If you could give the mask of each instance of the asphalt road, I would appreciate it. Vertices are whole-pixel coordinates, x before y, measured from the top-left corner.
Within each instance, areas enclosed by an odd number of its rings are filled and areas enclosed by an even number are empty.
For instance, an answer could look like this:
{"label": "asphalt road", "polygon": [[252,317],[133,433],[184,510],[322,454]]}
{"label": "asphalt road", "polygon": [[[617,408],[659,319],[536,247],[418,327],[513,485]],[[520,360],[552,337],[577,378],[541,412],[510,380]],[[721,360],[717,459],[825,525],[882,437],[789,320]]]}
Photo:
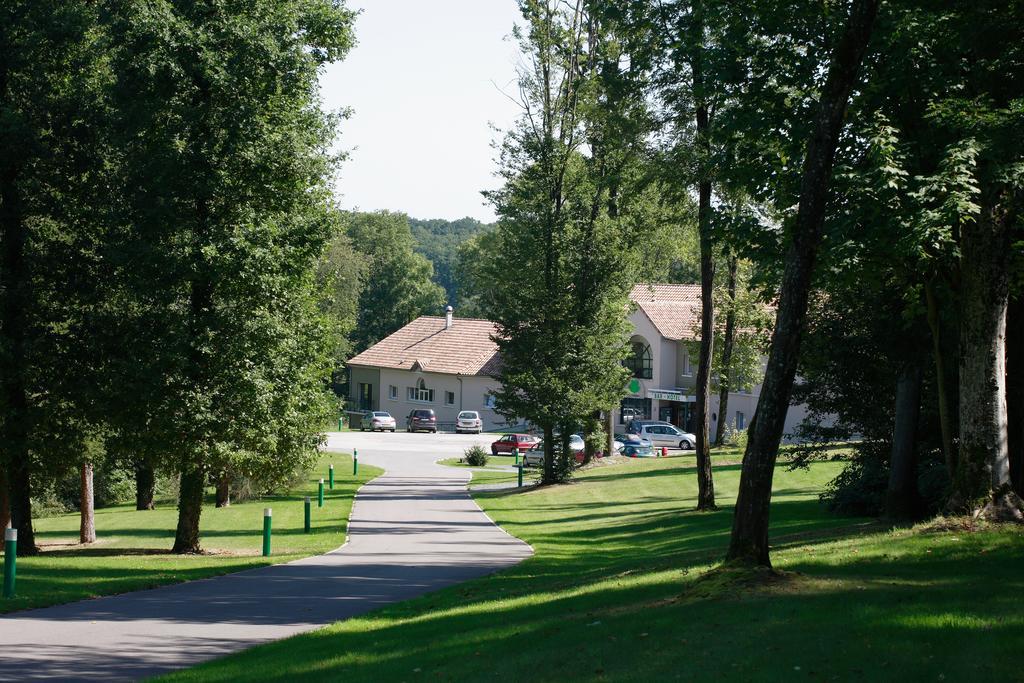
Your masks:
{"label": "asphalt road", "polygon": [[436,459],[460,455],[471,443],[489,444],[488,436],[437,434],[363,434],[358,432],[329,434],[329,450],[357,450],[360,462],[384,468],[387,473],[360,489],[350,519],[348,543],[326,555],[194,582],[0,616],[0,680],[132,680],[163,673],[305,631],[516,564],[532,554],[531,548],[494,525],[471,499],[464,488],[470,473],[433,464]]}

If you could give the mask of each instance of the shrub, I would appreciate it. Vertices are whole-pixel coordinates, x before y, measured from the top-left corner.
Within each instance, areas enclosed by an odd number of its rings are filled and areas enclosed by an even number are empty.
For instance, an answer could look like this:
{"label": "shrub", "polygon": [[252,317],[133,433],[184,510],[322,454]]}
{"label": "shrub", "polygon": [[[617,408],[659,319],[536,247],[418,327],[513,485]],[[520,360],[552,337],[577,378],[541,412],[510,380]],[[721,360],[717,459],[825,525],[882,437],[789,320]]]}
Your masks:
{"label": "shrub", "polygon": [[464,451],[464,459],[466,463],[471,466],[484,466],[487,464],[488,456],[487,452],[477,444]]}

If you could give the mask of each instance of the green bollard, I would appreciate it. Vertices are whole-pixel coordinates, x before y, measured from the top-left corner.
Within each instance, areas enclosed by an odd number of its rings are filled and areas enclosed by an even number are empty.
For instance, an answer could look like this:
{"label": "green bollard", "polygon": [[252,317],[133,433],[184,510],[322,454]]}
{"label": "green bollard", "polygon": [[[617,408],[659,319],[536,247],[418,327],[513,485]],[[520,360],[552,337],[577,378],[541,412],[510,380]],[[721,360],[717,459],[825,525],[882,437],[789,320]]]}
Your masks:
{"label": "green bollard", "polygon": [[264,508],[264,515],[263,540],[263,556],[268,558],[271,554],[271,540],[272,518],[272,508]]}
{"label": "green bollard", "polygon": [[324,479],[321,478],[319,481],[318,490],[318,508],[322,508],[324,505]]}
{"label": "green bollard", "polygon": [[520,453],[518,448],[514,448],[515,464],[517,466],[518,466],[520,461],[519,460]]}
{"label": "green bollard", "polygon": [[343,431],[343,418],[339,417],[338,422],[338,430],[339,432]]}
{"label": "green bollard", "polygon": [[310,533],[311,527],[311,499],[307,496],[304,501],[304,533]]}
{"label": "green bollard", "polygon": [[523,483],[523,467],[520,463],[517,468],[518,470],[518,487],[522,489]]}
{"label": "green bollard", "polygon": [[357,449],[353,449],[353,476],[357,476],[358,470],[358,458]]}
{"label": "green bollard", "polygon": [[6,528],[5,534],[4,584],[3,593],[4,598],[13,598],[15,593],[16,564],[17,550],[17,530],[13,528]]}
{"label": "green bollard", "polygon": [[334,467],[332,463],[329,467],[329,486],[330,490],[334,490]]}

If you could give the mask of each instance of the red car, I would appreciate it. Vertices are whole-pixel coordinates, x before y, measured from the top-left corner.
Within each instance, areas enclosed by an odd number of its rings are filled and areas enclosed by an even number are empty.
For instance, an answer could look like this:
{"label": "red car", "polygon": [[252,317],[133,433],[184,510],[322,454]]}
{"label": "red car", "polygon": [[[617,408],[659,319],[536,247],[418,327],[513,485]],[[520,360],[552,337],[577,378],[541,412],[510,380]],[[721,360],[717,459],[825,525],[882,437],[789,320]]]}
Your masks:
{"label": "red car", "polygon": [[508,434],[491,443],[491,451],[492,455],[507,454],[512,454],[514,449],[518,448],[521,454],[538,442],[539,438],[526,434]]}

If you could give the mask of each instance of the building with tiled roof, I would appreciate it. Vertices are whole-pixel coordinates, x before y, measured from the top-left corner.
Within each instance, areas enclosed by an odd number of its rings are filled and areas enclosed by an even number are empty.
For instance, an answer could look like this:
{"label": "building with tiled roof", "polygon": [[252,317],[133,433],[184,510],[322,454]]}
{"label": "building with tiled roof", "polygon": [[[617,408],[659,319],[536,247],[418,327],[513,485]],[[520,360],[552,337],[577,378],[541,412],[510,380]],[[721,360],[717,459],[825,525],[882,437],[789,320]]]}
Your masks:
{"label": "building with tiled roof", "polygon": [[500,358],[494,338],[497,328],[491,321],[456,317],[450,309],[445,317],[425,316],[418,318],[349,360],[349,406],[352,412],[379,410],[390,412],[396,419],[400,428],[405,427],[405,419],[411,411],[428,408],[434,410],[441,427],[454,424],[458,413],[464,410],[478,411],[487,429],[494,428],[505,422],[493,410],[492,392],[499,385],[496,379]]}
{"label": "building with tiled roof", "polygon": [[[418,318],[349,361],[350,383],[349,406],[355,411],[386,410],[395,417],[401,429],[410,411],[427,407],[435,410],[439,423],[452,425],[461,410],[478,410],[488,430],[502,425],[505,421],[493,411],[492,392],[497,389],[500,358],[494,338],[498,331],[492,321],[458,318],[450,313],[445,317],[426,316]],[[612,418],[616,429],[622,429],[630,419],[662,419],[692,433],[693,393],[699,347],[701,302],[699,284],[638,284],[629,294],[634,305],[628,315],[633,328],[629,343],[629,355],[623,362],[632,372],[626,396]],[[761,388],[756,384],[752,389],[730,392],[727,421],[740,430],[749,425]],[[785,425],[788,433],[803,418],[804,410],[793,407]],[[713,434],[719,417],[717,391],[713,391],[710,405]]]}

